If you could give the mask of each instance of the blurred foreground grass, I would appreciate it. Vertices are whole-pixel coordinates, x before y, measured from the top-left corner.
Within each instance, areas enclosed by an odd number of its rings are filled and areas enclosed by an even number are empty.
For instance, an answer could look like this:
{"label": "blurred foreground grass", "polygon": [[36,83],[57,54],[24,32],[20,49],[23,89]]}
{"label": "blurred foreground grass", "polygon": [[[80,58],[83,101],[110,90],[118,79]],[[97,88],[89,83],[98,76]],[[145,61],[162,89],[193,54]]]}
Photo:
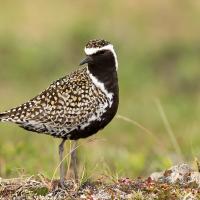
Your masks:
{"label": "blurred foreground grass", "polygon": [[[129,176],[145,175],[151,171],[167,167],[181,160],[190,162],[200,154],[200,95],[199,91],[200,63],[200,28],[199,24],[200,10],[200,3],[196,0],[172,0],[165,2],[157,0],[149,1],[134,0],[120,1],[69,1],[14,1],[0,1],[0,110],[3,111],[28,100],[45,88],[54,80],[77,68],[80,60],[84,57],[83,48],[88,40],[94,38],[104,38],[111,41],[115,46],[118,55],[119,63],[120,105],[118,114],[125,116],[128,120],[115,118],[109,126],[95,136],[94,142],[88,142],[89,139],[79,141],[83,144],[79,147],[80,166],[80,172],[84,167],[89,177],[104,173]],[[33,174],[42,173],[51,177],[58,163],[58,156],[57,147],[60,141],[47,136],[34,134],[25,131],[11,124],[0,124],[0,176],[7,177],[14,176],[18,173]],[[176,139],[181,152],[181,159],[173,144],[155,99],[159,99],[163,110]],[[140,124],[140,127],[130,122],[133,120]]]}

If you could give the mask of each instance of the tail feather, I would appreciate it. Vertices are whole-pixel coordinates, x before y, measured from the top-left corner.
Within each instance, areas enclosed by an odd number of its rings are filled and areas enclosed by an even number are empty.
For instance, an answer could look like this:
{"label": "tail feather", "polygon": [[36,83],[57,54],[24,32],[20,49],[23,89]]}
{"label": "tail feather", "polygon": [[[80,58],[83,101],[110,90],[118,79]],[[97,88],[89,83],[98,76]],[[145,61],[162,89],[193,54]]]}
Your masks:
{"label": "tail feather", "polygon": [[3,119],[7,118],[6,117],[6,113],[0,113],[0,122],[4,120]]}

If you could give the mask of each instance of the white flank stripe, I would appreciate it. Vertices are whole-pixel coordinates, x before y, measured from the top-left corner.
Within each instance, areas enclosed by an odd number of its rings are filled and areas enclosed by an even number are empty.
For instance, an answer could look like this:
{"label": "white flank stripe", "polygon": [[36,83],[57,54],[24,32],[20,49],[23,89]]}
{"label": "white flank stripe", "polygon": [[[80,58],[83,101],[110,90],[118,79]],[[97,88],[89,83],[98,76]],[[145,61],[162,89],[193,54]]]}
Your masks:
{"label": "white flank stripe", "polygon": [[112,105],[113,93],[109,93],[106,89],[103,83],[99,81],[96,77],[91,74],[87,68],[87,71],[94,84],[100,89],[101,89],[101,91],[109,98],[109,102],[110,106],[109,104],[110,107]]}
{"label": "white flank stripe", "polygon": [[114,50],[113,45],[110,44],[103,47],[99,48],[98,47],[96,48],[85,48],[85,51],[86,55],[91,55],[97,53],[99,51],[104,50],[108,50],[112,52],[115,60],[115,66],[117,70],[118,68],[118,63],[117,56]]}

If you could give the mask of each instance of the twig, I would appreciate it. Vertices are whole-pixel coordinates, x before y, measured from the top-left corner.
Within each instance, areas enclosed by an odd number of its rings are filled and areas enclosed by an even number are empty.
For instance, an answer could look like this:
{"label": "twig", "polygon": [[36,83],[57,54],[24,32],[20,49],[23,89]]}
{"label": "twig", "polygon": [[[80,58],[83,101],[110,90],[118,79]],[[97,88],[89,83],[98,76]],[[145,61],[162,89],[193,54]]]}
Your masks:
{"label": "twig", "polygon": [[117,119],[121,119],[132,124],[136,126],[149,135],[156,141],[159,146],[163,146],[163,143],[158,140],[158,139],[153,132],[152,132],[148,129],[146,128],[138,122],[134,120],[127,117],[121,115],[117,115],[116,117]]}
{"label": "twig", "polygon": [[181,149],[178,143],[174,133],[171,127],[166,115],[159,99],[155,99],[155,102],[159,112],[164,124],[166,130],[170,138],[172,144],[177,154],[182,161],[183,159],[183,155],[181,151]]}

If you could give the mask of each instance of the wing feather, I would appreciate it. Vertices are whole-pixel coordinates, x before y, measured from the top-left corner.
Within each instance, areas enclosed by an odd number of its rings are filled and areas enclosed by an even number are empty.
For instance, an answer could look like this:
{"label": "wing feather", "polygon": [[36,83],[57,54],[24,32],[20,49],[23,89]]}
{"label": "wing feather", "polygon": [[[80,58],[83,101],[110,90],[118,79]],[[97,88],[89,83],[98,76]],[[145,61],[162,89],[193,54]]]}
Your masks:
{"label": "wing feather", "polygon": [[90,78],[87,73],[87,70],[84,68],[76,71],[71,74],[60,79],[52,83],[49,88],[44,91],[40,94],[26,103],[22,105],[7,112],[6,121],[11,121],[16,123],[27,130],[34,131],[40,133],[47,133],[58,136],[61,134],[61,136],[67,134],[72,131],[78,127],[80,128],[88,125],[90,121],[97,119],[102,115],[108,105],[108,100],[105,95],[100,89],[95,86]]}

